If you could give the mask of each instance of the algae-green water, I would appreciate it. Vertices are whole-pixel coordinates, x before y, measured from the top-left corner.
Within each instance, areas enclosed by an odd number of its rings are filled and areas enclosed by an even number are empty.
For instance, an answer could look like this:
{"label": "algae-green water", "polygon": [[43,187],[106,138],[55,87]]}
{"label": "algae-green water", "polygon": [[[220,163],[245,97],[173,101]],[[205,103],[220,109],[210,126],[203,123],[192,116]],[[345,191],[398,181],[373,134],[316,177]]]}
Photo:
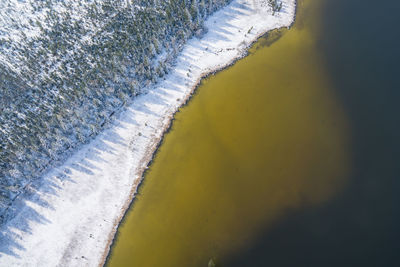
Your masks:
{"label": "algae-green water", "polygon": [[[190,102],[177,113],[170,132],[165,137],[145,177],[138,194],[120,227],[106,266],[164,266],[206,266],[213,261],[218,266],[326,266],[360,262],[357,248],[368,245],[354,233],[371,237],[373,243],[377,234],[370,232],[382,224],[374,224],[373,215],[366,206],[361,214],[362,205],[356,206],[358,197],[354,197],[354,181],[360,181],[359,174],[360,169],[374,166],[374,161],[362,161],[370,151],[361,152],[360,133],[369,130],[373,132],[381,129],[359,129],[358,119],[374,121],[374,116],[363,117],[364,111],[357,97],[352,98],[350,91],[361,84],[340,83],[344,73],[335,69],[333,62],[341,60],[341,53],[334,54],[333,44],[325,42],[338,30],[325,20],[340,20],[339,26],[345,31],[346,18],[330,16],[328,10],[347,10],[343,0],[341,9],[328,0],[299,0],[296,22],[291,29],[276,31],[261,39],[250,49],[250,55],[215,75],[203,80]],[[357,195],[369,205],[366,190]],[[379,180],[371,178],[367,181],[369,186],[379,185]],[[371,220],[369,226],[362,225],[367,220]],[[390,157],[382,152],[378,157]],[[351,68],[345,69],[350,78]],[[390,243],[384,243],[391,248],[395,246]],[[353,213],[362,217],[354,219]]]}

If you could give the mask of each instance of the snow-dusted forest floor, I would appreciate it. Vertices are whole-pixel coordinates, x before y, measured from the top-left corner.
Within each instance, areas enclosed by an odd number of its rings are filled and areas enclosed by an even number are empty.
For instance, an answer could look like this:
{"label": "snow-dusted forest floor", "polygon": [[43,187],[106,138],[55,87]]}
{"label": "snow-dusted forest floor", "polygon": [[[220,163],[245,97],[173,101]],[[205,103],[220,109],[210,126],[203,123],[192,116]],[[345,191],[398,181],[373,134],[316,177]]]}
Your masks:
{"label": "snow-dusted forest floor", "polygon": [[295,0],[284,0],[281,11],[273,15],[265,0],[234,0],[231,4],[212,15],[206,22],[207,32],[201,39],[192,38],[179,55],[175,68],[160,82],[146,94],[138,96],[130,106],[113,122],[112,126],[71,156],[62,166],[49,172],[39,183],[30,185],[29,193],[19,196],[13,204],[17,212],[12,220],[2,227],[0,233],[0,266],[97,266],[103,264],[118,225],[135,193],[143,172],[176,111],[187,100],[202,77],[209,73],[227,66],[233,61],[245,54],[246,48],[263,33],[270,30],[291,25],[295,15]]}

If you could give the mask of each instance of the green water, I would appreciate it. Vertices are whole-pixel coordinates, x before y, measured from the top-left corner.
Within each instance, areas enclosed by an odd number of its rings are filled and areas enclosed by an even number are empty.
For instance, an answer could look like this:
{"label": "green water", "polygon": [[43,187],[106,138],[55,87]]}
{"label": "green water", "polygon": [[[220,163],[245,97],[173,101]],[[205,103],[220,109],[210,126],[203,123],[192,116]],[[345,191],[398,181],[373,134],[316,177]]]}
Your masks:
{"label": "green water", "polygon": [[206,266],[211,258],[222,266],[230,258],[253,244],[258,237],[290,212],[304,208],[322,206],[344,188],[351,171],[350,130],[348,121],[343,108],[335,93],[335,88],[325,67],[324,59],[317,48],[320,20],[321,1],[299,1],[296,24],[291,29],[275,32],[273,37],[260,39],[250,51],[250,55],[229,68],[203,81],[196,94],[186,106],[177,114],[171,130],[166,136],[140,188],[139,193],[119,230],[108,261],[107,266],[172,266]]}

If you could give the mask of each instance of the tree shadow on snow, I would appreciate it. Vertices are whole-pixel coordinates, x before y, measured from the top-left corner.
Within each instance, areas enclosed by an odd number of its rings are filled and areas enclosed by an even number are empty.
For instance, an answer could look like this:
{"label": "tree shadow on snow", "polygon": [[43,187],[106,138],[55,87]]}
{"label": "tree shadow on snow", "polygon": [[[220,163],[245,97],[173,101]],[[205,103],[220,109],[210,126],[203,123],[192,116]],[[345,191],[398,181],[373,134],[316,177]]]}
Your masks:
{"label": "tree shadow on snow", "polygon": [[[197,54],[183,53],[181,57],[181,64],[157,84],[157,88],[150,90],[145,94],[136,97],[135,101],[115,118],[110,127],[102,132],[90,142],[76,150],[70,157],[67,153],[68,160],[54,167],[46,174],[29,185],[24,193],[16,198],[6,212],[6,223],[0,227],[0,266],[2,258],[7,256],[21,259],[25,250],[23,237],[27,235],[38,235],[35,231],[36,227],[51,225],[55,223],[44,215],[58,211],[51,203],[58,203],[57,199],[62,197],[66,188],[76,187],[79,192],[74,195],[68,195],[69,199],[61,199],[65,201],[70,201],[71,206],[80,205],[79,198],[85,196],[96,184],[98,176],[103,174],[104,169],[108,162],[106,158],[119,153],[118,147],[130,147],[132,140],[132,136],[122,136],[117,132],[128,127],[136,127],[141,130],[147,127],[158,127],[158,122],[162,115],[154,111],[156,107],[161,106],[167,108],[175,107],[173,96],[179,91],[188,90],[187,84],[193,81],[190,76],[188,69],[197,70],[198,66],[193,65]],[[201,51],[207,48],[216,49],[215,42],[220,40],[229,42],[233,32],[239,29],[225,21],[211,24],[213,33],[195,43],[191,42],[195,48]],[[226,19],[233,19],[239,14],[247,11],[249,7],[242,4],[236,4],[223,10],[221,14]],[[149,121],[156,121],[156,124],[146,126]],[[186,56],[187,64],[183,64]],[[144,135],[139,138],[149,138]],[[87,183],[88,179],[94,183]],[[47,237],[39,237],[45,240]],[[38,245],[37,249],[41,249]]]}

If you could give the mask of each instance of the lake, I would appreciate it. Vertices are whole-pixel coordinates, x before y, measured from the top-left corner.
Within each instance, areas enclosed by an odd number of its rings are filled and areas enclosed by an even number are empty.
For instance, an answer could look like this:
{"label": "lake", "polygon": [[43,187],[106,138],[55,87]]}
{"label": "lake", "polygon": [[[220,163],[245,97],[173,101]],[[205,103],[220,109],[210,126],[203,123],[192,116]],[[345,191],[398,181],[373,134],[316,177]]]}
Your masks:
{"label": "lake", "polygon": [[398,75],[400,36],[396,32],[399,21],[400,2],[389,0],[377,4],[373,1],[349,0],[303,0],[298,2],[297,19],[292,29],[277,30],[260,39],[250,50],[249,55],[232,66],[203,80],[192,99],[175,116],[171,131],[167,133],[119,230],[106,266],[207,266],[211,259],[220,266],[400,266],[396,253],[399,249],[398,240],[400,236],[400,163],[400,89]]}

